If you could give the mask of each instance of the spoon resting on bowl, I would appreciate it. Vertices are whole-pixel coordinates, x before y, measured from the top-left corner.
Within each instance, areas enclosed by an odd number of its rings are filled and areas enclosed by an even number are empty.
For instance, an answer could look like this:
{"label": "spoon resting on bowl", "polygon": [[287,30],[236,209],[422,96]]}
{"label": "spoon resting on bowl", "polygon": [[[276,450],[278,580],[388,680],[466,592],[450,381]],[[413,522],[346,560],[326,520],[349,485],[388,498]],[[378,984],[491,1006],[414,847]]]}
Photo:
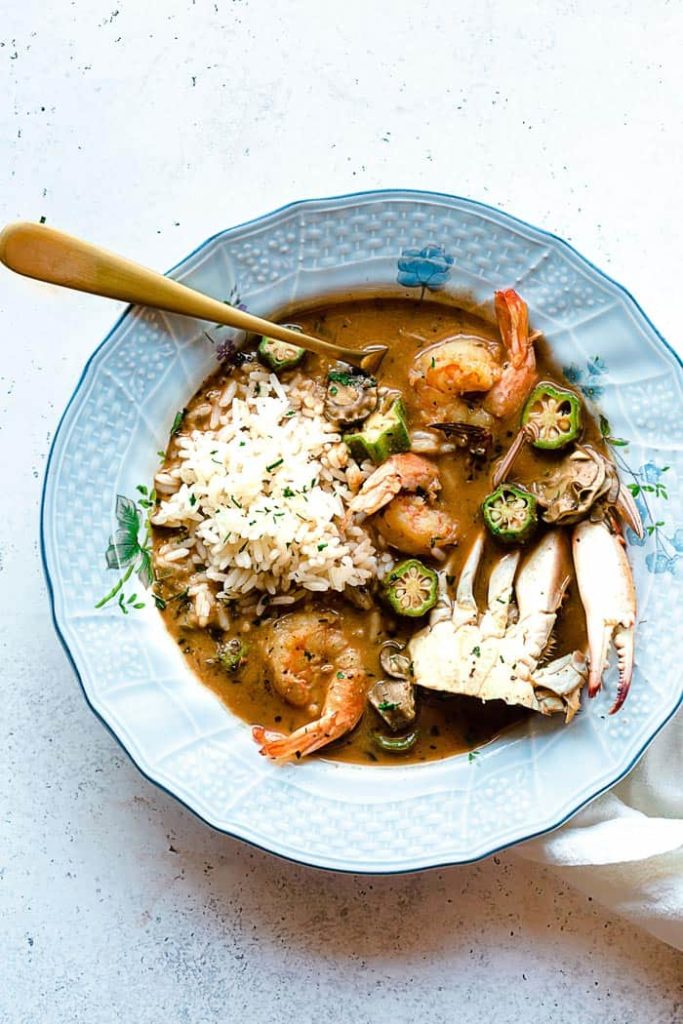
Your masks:
{"label": "spoon resting on bowl", "polygon": [[377,371],[388,349],[387,345],[372,345],[359,349],[340,346],[272,322],[212,298],[158,273],[101,248],[46,226],[28,222],[16,222],[5,227],[0,233],[0,262],[17,273],[57,285],[196,318],[281,341],[351,365],[368,373]]}

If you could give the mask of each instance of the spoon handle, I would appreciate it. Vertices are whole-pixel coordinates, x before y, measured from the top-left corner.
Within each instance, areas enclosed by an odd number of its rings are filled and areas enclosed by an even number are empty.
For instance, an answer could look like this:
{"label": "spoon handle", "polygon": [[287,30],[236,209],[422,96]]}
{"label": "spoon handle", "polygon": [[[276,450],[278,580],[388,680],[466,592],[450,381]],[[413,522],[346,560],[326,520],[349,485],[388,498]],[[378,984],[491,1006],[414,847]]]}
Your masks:
{"label": "spoon handle", "polygon": [[370,372],[375,372],[387,350],[385,346],[370,346],[361,350],[338,346],[263,319],[205,295],[169,278],[106,250],[46,226],[27,222],[18,222],[7,226],[0,232],[0,262],[15,272],[50,283],[119,300],[201,319],[286,342],[334,359],[338,359]]}

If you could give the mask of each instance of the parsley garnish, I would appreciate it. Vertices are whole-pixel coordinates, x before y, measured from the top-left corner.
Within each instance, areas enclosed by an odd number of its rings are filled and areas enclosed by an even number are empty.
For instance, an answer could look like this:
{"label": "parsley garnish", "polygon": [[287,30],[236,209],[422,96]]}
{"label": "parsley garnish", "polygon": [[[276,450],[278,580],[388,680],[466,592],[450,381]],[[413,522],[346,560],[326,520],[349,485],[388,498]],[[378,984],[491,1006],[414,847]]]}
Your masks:
{"label": "parsley garnish", "polygon": [[284,460],[285,459],[281,458],[270,465],[266,466],[266,472],[270,472],[276,468],[283,464]]}
{"label": "parsley garnish", "polygon": [[178,433],[182,425],[185,416],[188,410],[184,408],[176,413],[170,432],[169,437],[172,438]]}
{"label": "parsley garnish", "polygon": [[399,706],[398,703],[384,700],[377,705],[379,711],[387,711],[387,712],[396,710]]}

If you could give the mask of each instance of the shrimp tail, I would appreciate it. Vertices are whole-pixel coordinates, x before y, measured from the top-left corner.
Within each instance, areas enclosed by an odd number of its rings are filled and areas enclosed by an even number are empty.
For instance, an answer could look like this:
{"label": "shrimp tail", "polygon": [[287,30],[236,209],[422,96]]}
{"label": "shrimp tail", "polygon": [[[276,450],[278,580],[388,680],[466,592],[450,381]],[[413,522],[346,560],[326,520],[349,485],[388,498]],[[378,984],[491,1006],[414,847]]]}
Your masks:
{"label": "shrimp tail", "polygon": [[495,292],[495,309],[500,333],[508,355],[508,360],[498,381],[489,392],[484,402],[484,408],[493,415],[500,418],[512,414],[517,410],[536,379],[536,363],[533,338],[529,336],[528,309],[526,303],[513,289]]}
{"label": "shrimp tail", "polygon": [[337,738],[337,731],[335,727],[338,712],[334,711],[323,716],[315,722],[300,728],[288,736],[275,731],[268,730],[261,726],[252,726],[252,737],[260,746],[260,754],[275,760],[285,760],[302,757],[316,750]]}
{"label": "shrimp tail", "polygon": [[515,368],[522,366],[527,356],[529,348],[528,306],[513,288],[495,292],[494,298],[496,315],[501,335],[510,356],[510,361]]}

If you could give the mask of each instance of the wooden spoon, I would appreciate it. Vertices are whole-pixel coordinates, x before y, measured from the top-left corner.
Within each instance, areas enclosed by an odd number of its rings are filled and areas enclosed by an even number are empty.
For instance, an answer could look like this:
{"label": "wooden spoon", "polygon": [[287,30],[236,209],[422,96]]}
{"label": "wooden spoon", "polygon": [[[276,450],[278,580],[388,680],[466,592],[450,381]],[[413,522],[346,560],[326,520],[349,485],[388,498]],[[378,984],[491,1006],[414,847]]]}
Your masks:
{"label": "wooden spoon", "polygon": [[276,324],[209,297],[171,279],[103,249],[46,226],[27,222],[18,222],[7,226],[0,232],[0,261],[11,270],[36,279],[86,292],[201,319],[285,342],[333,359],[337,359],[370,373],[377,371],[388,349],[386,345],[372,345],[362,349],[343,347]]}

